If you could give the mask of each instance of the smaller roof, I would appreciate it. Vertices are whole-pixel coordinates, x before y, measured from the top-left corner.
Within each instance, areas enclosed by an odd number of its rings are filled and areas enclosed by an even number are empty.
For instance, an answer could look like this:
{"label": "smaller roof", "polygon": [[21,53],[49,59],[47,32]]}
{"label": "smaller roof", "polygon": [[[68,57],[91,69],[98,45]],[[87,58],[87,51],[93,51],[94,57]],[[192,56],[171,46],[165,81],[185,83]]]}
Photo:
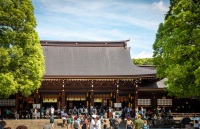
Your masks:
{"label": "smaller roof", "polygon": [[144,91],[151,90],[156,90],[154,89],[158,90],[162,90],[168,86],[164,84],[167,79],[168,78],[163,78],[163,79],[153,82],[151,82],[141,86],[140,88],[139,86],[139,91],[143,91],[146,90]]}

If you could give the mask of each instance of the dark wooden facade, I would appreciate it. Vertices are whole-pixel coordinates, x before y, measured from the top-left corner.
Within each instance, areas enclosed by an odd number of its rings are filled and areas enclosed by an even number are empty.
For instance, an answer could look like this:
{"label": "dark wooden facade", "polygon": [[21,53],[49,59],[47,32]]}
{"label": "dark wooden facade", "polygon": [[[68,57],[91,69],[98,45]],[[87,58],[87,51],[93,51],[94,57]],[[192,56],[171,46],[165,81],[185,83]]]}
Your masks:
{"label": "dark wooden facade", "polygon": [[139,67],[133,64],[130,55],[129,49],[126,44],[128,41],[98,41],[93,42],[73,41],[41,41],[42,46],[45,59],[46,72],[43,78],[41,87],[30,96],[26,98],[17,93],[14,99],[16,102],[15,107],[18,108],[30,107],[33,103],[40,104],[46,107],[53,105],[56,109],[65,106],[68,108],[73,108],[73,106],[80,107],[84,105],[85,107],[96,106],[102,106],[114,107],[114,103],[122,103],[122,107],[127,106],[131,107],[135,109],[142,107],[155,111],[157,106],[162,107],[164,106],[170,109],[174,112],[200,112],[194,105],[195,102],[197,106],[200,106],[200,101],[193,99],[178,99],[167,96],[167,94],[164,90],[164,79],[159,81],[156,77],[156,70],[151,67]]}

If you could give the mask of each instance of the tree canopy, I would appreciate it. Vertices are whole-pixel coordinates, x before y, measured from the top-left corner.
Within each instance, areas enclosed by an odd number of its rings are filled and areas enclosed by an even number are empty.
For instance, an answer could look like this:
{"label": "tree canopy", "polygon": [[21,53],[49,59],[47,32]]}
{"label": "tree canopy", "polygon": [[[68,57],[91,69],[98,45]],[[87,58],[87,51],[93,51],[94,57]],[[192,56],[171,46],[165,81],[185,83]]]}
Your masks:
{"label": "tree canopy", "polygon": [[151,58],[141,58],[137,59],[133,58],[132,60],[135,65],[153,65],[153,59]]}
{"label": "tree canopy", "polygon": [[31,0],[1,0],[0,3],[0,97],[6,98],[13,94],[20,92],[23,96],[28,96],[34,91],[39,88],[41,84],[41,80],[44,74],[44,59],[40,42],[38,35],[35,29],[36,25],[36,20],[34,16],[34,9]]}
{"label": "tree canopy", "polygon": [[160,24],[156,35],[156,39],[153,46],[154,52],[153,58],[154,57],[153,61],[157,69],[157,73],[158,77],[163,78],[168,78],[166,83],[168,87],[167,90],[169,93],[169,95],[175,96],[179,98],[193,97],[200,98],[200,0],[170,0],[170,6],[168,11],[165,17],[164,23]]}

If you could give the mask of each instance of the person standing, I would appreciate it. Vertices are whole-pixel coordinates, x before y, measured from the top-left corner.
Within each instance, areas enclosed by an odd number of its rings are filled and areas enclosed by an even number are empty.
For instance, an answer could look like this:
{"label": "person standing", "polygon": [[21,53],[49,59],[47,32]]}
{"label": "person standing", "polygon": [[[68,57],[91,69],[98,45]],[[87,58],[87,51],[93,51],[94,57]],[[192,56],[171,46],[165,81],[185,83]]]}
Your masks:
{"label": "person standing", "polygon": [[108,123],[105,118],[103,121],[103,129],[108,129]]}
{"label": "person standing", "polygon": [[139,113],[138,108],[136,108],[135,111],[135,117],[136,119]]}
{"label": "person standing", "polygon": [[76,115],[74,118],[74,124],[73,125],[74,129],[80,129],[80,125],[78,121]]}
{"label": "person standing", "polygon": [[150,121],[152,118],[152,114],[151,110],[148,110],[147,115],[148,120]]}
{"label": "person standing", "polygon": [[199,125],[200,127],[198,120],[195,120],[194,123],[194,129],[199,129]]}
{"label": "person standing", "polygon": [[144,123],[145,122],[141,119],[141,115],[137,115],[139,116],[137,118],[134,122],[135,129],[141,129]]}
{"label": "person standing", "polygon": [[100,108],[100,116],[102,120],[104,115],[104,110],[102,105]]}
{"label": "person standing", "polygon": [[49,118],[50,112],[50,110],[47,106],[46,113],[46,117]]}
{"label": "person standing", "polygon": [[82,129],[88,129],[88,121],[86,116],[84,116],[82,122]]}
{"label": "person standing", "polygon": [[147,120],[144,120],[144,126],[143,124],[142,129],[149,129],[149,125],[147,124]]}
{"label": "person standing", "polygon": [[37,108],[35,106],[34,111],[34,116],[36,120],[37,118]]}
{"label": "person standing", "polygon": [[127,118],[126,125],[126,129],[132,129],[133,127],[133,121],[132,121],[130,116],[128,117]]}
{"label": "person standing", "polygon": [[117,117],[117,115],[114,120],[113,127],[113,129],[119,129],[120,121]]}
{"label": "person standing", "polygon": [[[14,115],[16,120],[19,119],[19,115],[16,109],[14,112]],[[30,119],[30,116],[27,118]],[[28,116],[28,115],[27,114],[27,116]]]}
{"label": "person standing", "polygon": [[101,129],[101,121],[99,116],[95,117],[97,118],[96,127],[96,129]]}
{"label": "person standing", "polygon": [[156,109],[156,116],[158,119],[159,115],[159,110],[160,110],[158,106]]}
{"label": "person standing", "polygon": [[142,106],[140,111],[139,109],[139,113],[142,117],[143,119],[144,111]]}
{"label": "person standing", "polygon": [[50,117],[50,122],[52,129],[54,129],[54,118],[52,114]]}
{"label": "person standing", "polygon": [[52,105],[50,109],[51,115],[54,115],[54,107]]}
{"label": "person standing", "polygon": [[44,107],[42,107],[40,111],[41,111],[41,117],[44,118]]}
{"label": "person standing", "polygon": [[165,110],[165,107],[163,107],[161,111],[161,116],[164,120],[166,116]]}
{"label": "person standing", "polygon": [[185,128],[190,128],[190,124],[191,120],[189,117],[190,116],[187,116],[183,118],[182,123],[184,126],[185,124]]}
{"label": "person standing", "polygon": [[92,115],[92,119],[90,123],[90,129],[97,129],[97,127],[96,122],[97,124],[97,117],[96,119],[97,116],[96,115]]}

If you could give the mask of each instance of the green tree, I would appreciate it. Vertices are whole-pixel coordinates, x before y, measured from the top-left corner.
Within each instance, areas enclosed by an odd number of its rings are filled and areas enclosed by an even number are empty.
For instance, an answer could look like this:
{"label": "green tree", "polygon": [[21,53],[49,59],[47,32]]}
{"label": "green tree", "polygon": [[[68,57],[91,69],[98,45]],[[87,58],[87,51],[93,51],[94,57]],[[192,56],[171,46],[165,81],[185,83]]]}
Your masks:
{"label": "green tree", "polygon": [[41,85],[41,80],[44,74],[44,59],[40,42],[37,32],[35,30],[36,24],[36,20],[34,16],[34,9],[31,0],[1,0],[0,3],[0,97],[6,98],[15,93],[19,92],[25,96],[29,96],[34,90],[38,89]]}
{"label": "green tree", "polygon": [[153,60],[154,64],[156,65],[158,77],[162,78],[166,77],[167,79],[166,83],[168,87],[166,88],[170,95],[175,96],[179,98],[193,97],[200,98],[200,0],[170,0],[170,5],[168,13],[166,14],[164,23],[161,23],[157,32],[155,42],[153,46],[154,51]]}
{"label": "green tree", "polygon": [[153,65],[153,59],[151,58],[143,58],[135,59],[133,58],[132,60],[135,65]]}

